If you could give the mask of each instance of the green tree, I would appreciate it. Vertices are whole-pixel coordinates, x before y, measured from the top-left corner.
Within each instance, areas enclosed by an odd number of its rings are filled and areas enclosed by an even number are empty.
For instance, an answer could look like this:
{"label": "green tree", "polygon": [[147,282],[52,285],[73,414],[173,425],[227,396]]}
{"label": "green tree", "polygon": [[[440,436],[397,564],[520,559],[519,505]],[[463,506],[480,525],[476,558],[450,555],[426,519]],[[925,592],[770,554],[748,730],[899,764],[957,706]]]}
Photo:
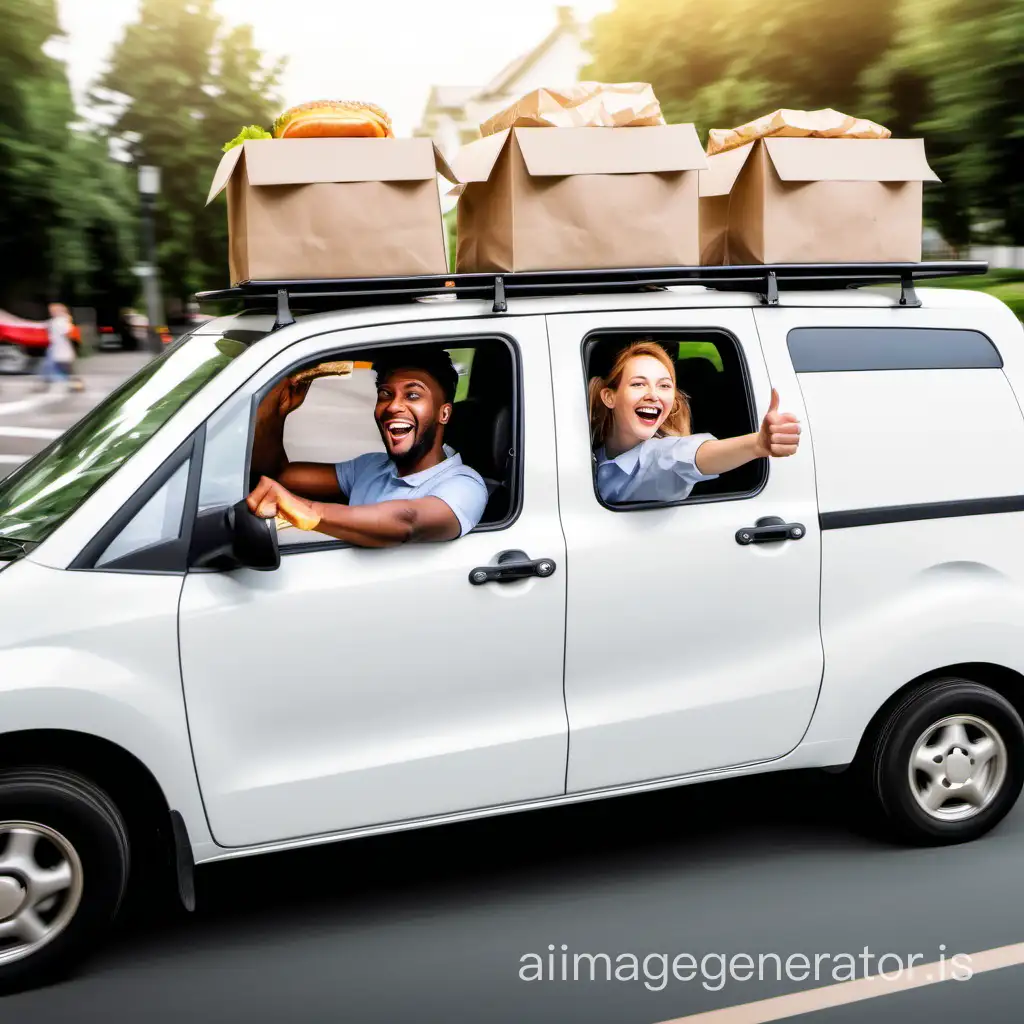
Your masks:
{"label": "green tree", "polygon": [[833,0],[791,0],[773,4],[755,0],[620,0],[613,10],[595,18],[591,48],[594,60],[581,77],[605,81],[650,81],[670,122],[694,122],[702,136],[711,128],[730,128],[781,107],[812,109],[829,107],[860,115],[862,74],[888,49],[895,28],[892,0],[860,0],[856,3],[837,3]]}
{"label": "green tree", "polygon": [[61,285],[59,291],[73,300],[94,306],[111,314],[133,302],[139,286],[132,269],[138,257],[135,183],[129,170],[122,162],[112,159],[107,137],[93,127],[74,125],[69,132],[56,190],[64,216],[51,231],[56,255],[55,270]]}
{"label": "green tree", "polygon": [[897,11],[897,28],[893,47],[866,76],[873,106],[898,135],[921,135],[927,139],[931,163],[943,181],[942,188],[929,190],[932,211],[949,240],[961,244],[970,242],[973,223],[996,222],[995,240],[1012,244],[1024,242],[1024,47],[1024,4],[1019,0],[902,0]]}
{"label": "green tree", "polygon": [[755,0],[620,0],[614,10],[596,18],[592,43],[594,62],[583,74],[599,80],[641,80],[653,83],[669,121],[693,121],[703,135],[711,127],[732,127],[781,107],[804,109],[830,107],[885,123],[897,137],[923,137],[942,186],[926,188],[926,214],[955,245],[968,243],[977,224],[995,224],[994,241],[1024,243],[1024,44],[1024,0],[860,0],[856,3],[837,3],[833,0],[788,0],[774,5]]}
{"label": "green tree", "polygon": [[5,29],[0,35],[0,76],[6,85],[0,92],[0,264],[6,269],[3,302],[60,297],[69,302],[93,302],[97,288],[119,300],[134,289],[129,270],[132,254],[133,217],[130,205],[123,205],[124,170],[111,159],[104,139],[75,127],[76,113],[64,65],[44,52],[45,43],[60,34],[54,0],[0,0],[0,17]]}
{"label": "green tree", "polygon": [[248,26],[227,27],[214,9],[214,0],[142,0],[137,22],[130,24],[114,52],[110,67],[94,88],[94,101],[113,115],[112,133],[123,139],[134,162],[160,167],[162,180],[156,222],[161,278],[167,293],[184,301],[195,291],[219,284],[227,274],[226,214],[223,199],[206,208],[206,195],[223,146],[246,123],[268,124],[278,111],[276,88],[284,64],[266,65]]}
{"label": "green tree", "polygon": [[0,205],[0,265],[14,269],[15,280],[4,281],[9,291],[36,292],[51,286],[53,256],[50,233],[62,212],[53,188],[61,171],[60,153],[65,140],[68,122],[73,112],[66,80],[62,84],[59,64],[43,52],[43,45],[59,31],[54,0],[0,0],[0,15],[5,29],[0,34],[0,79],[5,83],[0,92]]}

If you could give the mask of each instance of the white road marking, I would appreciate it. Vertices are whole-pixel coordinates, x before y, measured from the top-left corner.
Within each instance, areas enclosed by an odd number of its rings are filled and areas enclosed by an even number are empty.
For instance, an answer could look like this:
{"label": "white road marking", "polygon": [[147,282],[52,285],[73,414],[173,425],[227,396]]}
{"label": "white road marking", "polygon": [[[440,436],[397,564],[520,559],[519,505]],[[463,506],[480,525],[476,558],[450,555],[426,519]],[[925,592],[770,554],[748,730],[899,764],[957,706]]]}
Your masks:
{"label": "white road marking", "polygon": [[954,964],[952,957],[934,963],[915,965],[900,972],[892,971],[890,978],[878,975],[858,979],[676,1018],[660,1024],[762,1024],[820,1010],[938,983],[956,980],[961,983],[970,976],[997,969],[1024,964],[1024,942],[970,954],[960,954]]}
{"label": "white road marking", "polygon": [[0,416],[11,415],[31,411],[60,400],[66,395],[55,393],[44,393],[33,397],[12,402],[0,403]]}
{"label": "white road marking", "polygon": [[107,396],[108,392],[87,390],[83,392],[50,392],[15,401],[4,403],[0,402],[0,417],[4,417],[35,410],[59,401],[72,395],[95,403]]}
{"label": "white road marking", "polygon": [[31,427],[25,427],[10,425],[0,425],[0,437],[40,439],[51,440],[64,432],[62,429]]}

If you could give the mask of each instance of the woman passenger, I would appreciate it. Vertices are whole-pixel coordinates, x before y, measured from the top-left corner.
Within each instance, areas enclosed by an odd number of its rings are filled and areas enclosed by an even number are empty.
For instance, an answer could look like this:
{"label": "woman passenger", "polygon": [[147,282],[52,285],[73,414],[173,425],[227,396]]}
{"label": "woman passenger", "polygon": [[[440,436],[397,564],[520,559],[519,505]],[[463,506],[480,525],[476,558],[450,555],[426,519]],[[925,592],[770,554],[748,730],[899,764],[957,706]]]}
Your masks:
{"label": "woman passenger", "polygon": [[791,456],[798,450],[800,428],[794,414],[778,412],[779,396],[773,388],[770,406],[758,432],[720,440],[708,433],[692,434],[688,398],[678,389],[674,365],[666,351],[653,341],[637,341],[622,349],[607,376],[590,378],[589,391],[592,439],[595,451],[598,492],[605,502],[678,501],[687,497],[696,483],[714,478],[758,458]]}

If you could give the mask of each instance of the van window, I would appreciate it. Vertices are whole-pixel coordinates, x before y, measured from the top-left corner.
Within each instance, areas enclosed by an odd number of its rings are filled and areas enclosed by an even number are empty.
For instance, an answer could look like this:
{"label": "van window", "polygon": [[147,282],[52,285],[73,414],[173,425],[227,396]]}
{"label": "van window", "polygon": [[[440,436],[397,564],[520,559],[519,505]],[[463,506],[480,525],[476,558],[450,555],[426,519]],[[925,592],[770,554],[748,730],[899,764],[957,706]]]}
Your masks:
{"label": "van window", "polygon": [[[489,501],[479,528],[499,528],[507,522],[517,504],[518,480],[514,443],[517,411],[515,356],[508,343],[498,339],[474,339],[473,343],[450,348],[439,342],[451,358],[458,375],[453,414],[444,431],[444,442],[482,476],[488,489]],[[289,462],[337,464],[371,452],[385,451],[374,415],[376,396],[375,350],[348,350],[328,351],[289,370],[289,374],[323,362],[342,361],[350,365],[346,373],[314,379],[301,405],[286,417],[282,443]],[[199,492],[199,509],[237,503],[257,481],[246,455],[252,429],[252,394],[241,394],[212,417],[208,423]],[[301,531],[278,519],[278,539],[283,548],[340,542],[314,531]],[[265,395],[280,378],[260,388]]]}
{"label": "van window", "polygon": [[[639,335],[634,331],[616,330],[591,334],[584,342],[584,361],[587,380],[607,377],[621,351],[634,341],[649,341],[660,347],[673,362],[678,388],[686,397],[690,413],[690,434],[708,433],[719,439],[747,434],[759,428],[752,405],[745,360],[736,341],[724,332],[710,331],[693,332],[653,331]],[[747,496],[763,487],[768,472],[763,460],[755,460],[715,479],[696,483],[684,501]],[[652,501],[615,503],[615,510],[652,507]],[[595,490],[597,494],[597,467],[595,463]]]}
{"label": "van window", "polygon": [[1010,496],[1024,493],[1024,468],[1016,455],[1024,444],[1024,425],[1018,400],[1002,367],[1002,358],[989,337],[969,328],[861,327],[793,328],[786,340],[804,401],[809,429],[813,434],[816,489],[823,515],[869,509]]}
{"label": "van window", "polygon": [[142,552],[146,549],[181,537],[190,461],[186,460],[143,506],[116,536],[95,562],[96,568],[104,568],[124,557]]}
{"label": "van window", "polygon": [[175,344],[119,387],[62,436],[0,482],[0,537],[35,545],[46,539],[91,493],[133,456],[184,404],[260,336],[260,332],[241,332],[190,337]]}
{"label": "van window", "polygon": [[[376,374],[373,368],[372,353],[354,353],[350,351],[336,356],[353,364],[351,372],[344,376],[326,376],[313,381],[301,406],[286,419],[284,441],[286,452],[291,462],[342,462],[369,452],[383,451],[384,447],[373,414],[376,397]],[[447,349],[458,376],[453,419],[458,418],[458,406],[468,398],[475,348]],[[335,357],[328,355],[322,361],[330,361]]]}

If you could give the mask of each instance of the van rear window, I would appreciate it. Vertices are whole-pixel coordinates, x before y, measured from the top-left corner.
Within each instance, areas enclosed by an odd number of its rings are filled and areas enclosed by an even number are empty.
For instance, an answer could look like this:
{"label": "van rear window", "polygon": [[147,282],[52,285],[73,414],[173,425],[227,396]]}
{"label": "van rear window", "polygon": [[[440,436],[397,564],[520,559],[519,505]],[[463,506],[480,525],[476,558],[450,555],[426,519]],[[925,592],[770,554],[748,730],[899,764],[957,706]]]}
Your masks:
{"label": "van rear window", "polygon": [[787,342],[794,369],[799,373],[890,370],[1001,368],[1003,364],[1000,354],[990,339],[979,331],[957,329],[861,327],[822,328],[795,328],[789,332]]}

